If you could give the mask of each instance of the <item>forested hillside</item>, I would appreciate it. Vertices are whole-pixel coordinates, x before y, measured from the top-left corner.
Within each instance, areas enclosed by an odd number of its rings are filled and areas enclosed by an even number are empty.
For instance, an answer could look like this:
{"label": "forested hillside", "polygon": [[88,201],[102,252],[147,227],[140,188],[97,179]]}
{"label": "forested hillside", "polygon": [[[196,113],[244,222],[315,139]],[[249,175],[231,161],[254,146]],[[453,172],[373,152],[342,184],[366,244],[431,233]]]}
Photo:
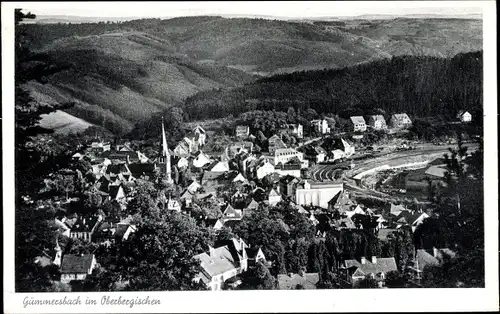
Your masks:
{"label": "forested hillside", "polygon": [[[119,134],[127,133],[137,124],[172,106],[182,106],[186,99],[201,91],[231,88],[254,82],[259,77],[296,71],[340,68],[389,59],[393,56],[402,55],[452,57],[458,53],[480,50],[482,46],[482,20],[425,19],[353,20],[342,22],[295,22],[261,19],[237,18],[225,18],[214,16],[196,16],[167,19],[145,19],[122,22],[67,24],[27,24],[19,26],[26,34],[26,46],[66,69],[45,80],[45,84],[29,82],[25,85],[38,101],[51,104],[71,102],[76,104],[66,113]],[[237,112],[249,97],[228,100],[225,96],[215,102],[223,107],[232,106],[231,112]],[[288,89],[279,88],[276,96],[272,90],[255,98],[259,100],[285,100],[279,93]],[[207,113],[198,114],[196,109],[190,109],[191,117],[219,116],[228,110],[210,114],[216,104],[210,102]],[[325,101],[323,89],[316,97],[303,96],[294,101]],[[302,84],[297,90],[317,91],[321,83],[311,88]],[[260,82],[257,89],[253,87],[253,93],[264,93],[265,89]],[[353,77],[354,85],[345,88],[354,88],[360,77]],[[317,108],[328,105],[310,104]],[[354,106],[360,99],[351,100]]]}
{"label": "forested hillside", "polygon": [[411,115],[422,116],[434,115],[455,116],[458,109],[466,109],[470,111],[482,110],[482,52],[462,54],[449,58],[403,56],[341,69],[329,69],[318,71],[304,71],[264,78],[257,82],[233,89],[201,92],[187,99],[184,109],[191,119],[216,118],[231,114],[236,115],[249,110],[278,110],[286,112],[288,107],[304,110],[311,108],[320,113],[335,113],[345,117],[352,115],[366,115],[381,109],[388,113],[406,112]]}

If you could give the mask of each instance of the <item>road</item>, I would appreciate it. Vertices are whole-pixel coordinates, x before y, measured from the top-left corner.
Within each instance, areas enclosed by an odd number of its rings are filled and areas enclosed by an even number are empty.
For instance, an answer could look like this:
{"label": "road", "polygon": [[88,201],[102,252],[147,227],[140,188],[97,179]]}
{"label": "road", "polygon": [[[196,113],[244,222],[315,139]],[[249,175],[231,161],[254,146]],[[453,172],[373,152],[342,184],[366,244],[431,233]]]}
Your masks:
{"label": "road", "polygon": [[[312,180],[323,182],[326,181],[335,181],[344,180],[352,177],[361,172],[380,166],[386,165],[393,166],[410,162],[412,160],[418,159],[431,161],[449,152],[449,148],[456,148],[456,145],[435,146],[427,144],[423,145],[418,145],[415,150],[399,151],[378,157],[354,161],[355,165],[353,169],[347,170],[342,170],[339,165],[332,164],[330,165],[316,165],[310,169],[310,175]],[[469,152],[474,151],[478,148],[478,144],[473,143],[466,144]]]}

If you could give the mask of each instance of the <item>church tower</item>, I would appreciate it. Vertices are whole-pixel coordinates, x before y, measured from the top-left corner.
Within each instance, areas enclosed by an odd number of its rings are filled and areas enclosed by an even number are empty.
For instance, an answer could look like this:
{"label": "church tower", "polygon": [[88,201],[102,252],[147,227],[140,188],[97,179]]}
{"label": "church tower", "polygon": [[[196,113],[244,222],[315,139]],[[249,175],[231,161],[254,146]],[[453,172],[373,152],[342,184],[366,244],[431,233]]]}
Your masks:
{"label": "church tower", "polygon": [[162,122],[162,149],[163,149],[162,153],[162,157],[163,157],[166,169],[165,170],[166,175],[166,179],[168,183],[172,183],[171,168],[171,158],[168,147],[166,139],[163,121]]}

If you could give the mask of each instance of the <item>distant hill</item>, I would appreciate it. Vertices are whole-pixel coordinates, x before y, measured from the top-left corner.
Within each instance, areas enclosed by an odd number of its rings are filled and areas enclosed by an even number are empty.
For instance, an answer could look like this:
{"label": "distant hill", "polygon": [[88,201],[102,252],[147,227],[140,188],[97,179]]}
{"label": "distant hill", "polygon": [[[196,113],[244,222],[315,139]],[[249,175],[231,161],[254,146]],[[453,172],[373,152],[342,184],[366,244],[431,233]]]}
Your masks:
{"label": "distant hill", "polygon": [[358,20],[293,22],[278,20],[239,18],[225,18],[218,16],[197,16],[166,19],[143,19],[130,21],[68,24],[26,24],[21,26],[27,33],[31,49],[48,55],[58,63],[69,65],[70,69],[52,76],[46,85],[29,84],[29,88],[41,94],[46,94],[60,101],[71,101],[78,104],[67,112],[117,133],[127,132],[138,122],[143,121],[170,106],[181,106],[187,98],[201,91],[230,88],[251,83],[260,76],[265,76],[296,71],[346,67],[403,55],[451,57],[458,53],[482,50],[482,21],[468,19],[422,19]]}

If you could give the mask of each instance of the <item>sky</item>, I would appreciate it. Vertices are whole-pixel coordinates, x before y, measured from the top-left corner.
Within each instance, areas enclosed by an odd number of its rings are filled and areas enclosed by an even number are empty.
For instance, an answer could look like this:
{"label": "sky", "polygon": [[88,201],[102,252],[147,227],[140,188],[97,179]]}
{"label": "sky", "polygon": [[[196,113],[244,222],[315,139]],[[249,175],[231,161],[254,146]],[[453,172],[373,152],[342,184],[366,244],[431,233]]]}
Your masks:
{"label": "sky", "polygon": [[297,1],[275,2],[268,1],[258,2],[247,1],[217,2],[121,2],[17,2],[18,7],[28,10],[38,15],[60,15],[90,17],[167,17],[201,15],[262,15],[294,18],[336,16],[354,16],[367,14],[374,15],[441,14],[451,15],[460,14],[482,14],[481,1],[467,1],[355,1],[351,2],[343,1],[338,2],[330,1]]}

